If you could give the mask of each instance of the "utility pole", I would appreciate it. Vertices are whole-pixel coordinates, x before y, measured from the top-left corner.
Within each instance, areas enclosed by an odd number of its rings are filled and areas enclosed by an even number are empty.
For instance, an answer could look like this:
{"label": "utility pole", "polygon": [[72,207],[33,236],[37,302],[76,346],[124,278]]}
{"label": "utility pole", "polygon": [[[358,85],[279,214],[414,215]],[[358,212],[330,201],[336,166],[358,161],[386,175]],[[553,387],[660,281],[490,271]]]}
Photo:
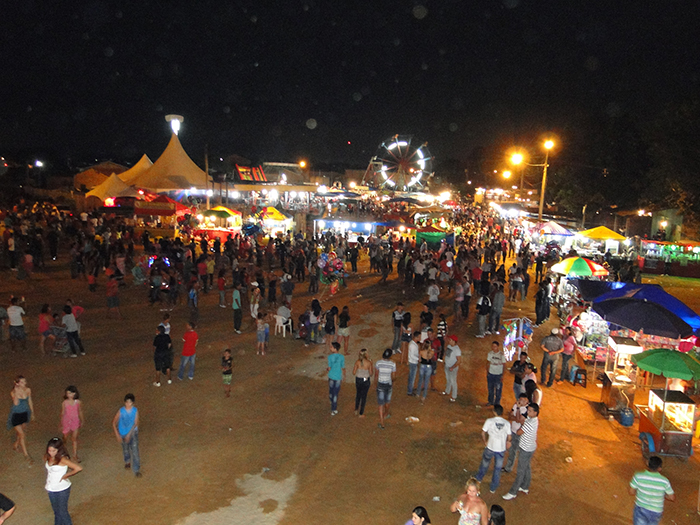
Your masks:
{"label": "utility pole", "polygon": [[[207,209],[210,209],[210,201],[208,184],[209,174],[208,151],[208,144],[205,144],[204,160],[205,168],[205,185],[206,203]],[[214,186],[212,183],[212,189]]]}

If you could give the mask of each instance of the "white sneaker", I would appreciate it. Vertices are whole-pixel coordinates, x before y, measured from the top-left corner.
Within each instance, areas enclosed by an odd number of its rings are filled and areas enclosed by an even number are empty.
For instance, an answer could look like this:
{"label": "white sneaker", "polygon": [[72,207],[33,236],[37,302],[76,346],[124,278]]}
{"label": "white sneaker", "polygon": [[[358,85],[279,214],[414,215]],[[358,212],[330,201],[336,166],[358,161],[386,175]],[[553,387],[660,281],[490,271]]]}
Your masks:
{"label": "white sneaker", "polygon": [[167,383],[168,384],[172,384],[172,380],[168,380]]}
{"label": "white sneaker", "polygon": [[236,330],[234,331],[238,334],[239,334],[243,333],[239,330]]}
{"label": "white sneaker", "polygon": [[519,488],[519,491],[525,493],[525,494],[529,494],[529,489],[527,489]]}
{"label": "white sneaker", "polygon": [[505,500],[511,500],[516,498],[517,496],[517,495],[509,493],[506,494],[501,497]]}
{"label": "white sneaker", "polygon": [[484,338],[484,335],[476,334],[478,335],[475,335],[476,338]]}
{"label": "white sneaker", "polygon": [[158,387],[162,386],[161,385],[161,383],[159,382],[155,382],[154,381],[153,386]]}
{"label": "white sneaker", "polygon": [[193,380],[193,377],[188,377],[189,380]]}

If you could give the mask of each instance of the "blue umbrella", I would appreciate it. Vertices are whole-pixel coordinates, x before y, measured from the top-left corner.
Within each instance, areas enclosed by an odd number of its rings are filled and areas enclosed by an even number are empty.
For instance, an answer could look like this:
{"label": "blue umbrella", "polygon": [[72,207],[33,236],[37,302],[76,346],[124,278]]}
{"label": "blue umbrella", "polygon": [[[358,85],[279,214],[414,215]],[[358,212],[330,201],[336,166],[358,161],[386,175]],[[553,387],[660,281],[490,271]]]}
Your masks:
{"label": "blue umbrella", "polygon": [[593,303],[593,310],[599,314],[606,321],[637,332],[642,331],[646,334],[675,339],[686,338],[694,334],[693,328],[677,315],[662,306],[649,301],[626,298],[616,298]]}

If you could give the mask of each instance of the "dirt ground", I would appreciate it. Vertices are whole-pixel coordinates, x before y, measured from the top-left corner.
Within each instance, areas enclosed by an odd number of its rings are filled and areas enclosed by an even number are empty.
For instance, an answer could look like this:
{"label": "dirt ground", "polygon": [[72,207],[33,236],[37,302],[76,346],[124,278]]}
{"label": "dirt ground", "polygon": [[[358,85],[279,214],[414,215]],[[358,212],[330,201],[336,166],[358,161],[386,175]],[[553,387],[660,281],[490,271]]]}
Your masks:
{"label": "dirt ground", "polygon": [[[459,517],[449,513],[449,505],[478,467],[482,450],[480,428],[487,417],[485,359],[490,339],[474,339],[473,311],[468,322],[449,328],[459,336],[465,362],[459,372],[460,395],[456,404],[432,391],[424,405],[405,394],[407,366],[400,364],[390,418],[384,431],[377,428],[376,394],[371,389],[365,420],[353,416],[355,392],[350,372],[340,392],[339,416],[330,417],[323,348],[272,334],[269,356],[255,356],[253,327],[246,319],[242,336],[232,332],[232,310],[217,307],[218,294],[202,295],[199,332],[200,336],[195,380],[152,387],[152,339],[161,315],[158,306],[148,307],[145,288],[130,285],[121,295],[123,320],[107,319],[104,286],[90,294],[84,281],[70,280],[64,258],[27,281],[17,281],[13,272],[0,272],[0,297],[27,296],[27,330],[30,336],[26,353],[10,354],[8,341],[0,342],[0,381],[4,410],[9,410],[13,376],[24,374],[32,388],[37,420],[29,425],[28,447],[36,462],[31,465],[10,448],[15,434],[8,430],[0,451],[0,491],[15,500],[19,508],[10,523],[40,525],[53,523],[51,508],[43,487],[46,475],[40,458],[48,439],[58,434],[63,389],[71,383],[79,387],[87,421],[82,431],[80,448],[84,471],[74,477],[69,509],[76,525],[138,524],[216,525],[235,522],[267,525],[299,523],[405,523],[414,505],[426,506],[434,524],[456,523]],[[626,494],[630,477],[644,466],[636,431],[604,418],[597,410],[601,390],[591,383],[586,389],[565,384],[545,389],[531,492],[506,503],[502,499],[515,474],[505,474],[494,496],[483,486],[482,495],[488,504],[502,504],[510,521],[517,519],[520,525],[579,523],[630,524],[634,499]],[[366,346],[375,360],[391,341],[390,313],[398,299],[417,317],[422,297],[392,279],[384,286],[361,265],[361,274],[350,279],[348,288],[331,299],[326,291],[319,295],[324,307],[349,305],[352,321],[349,373],[358,350]],[[85,308],[82,336],[88,355],[77,359],[41,358],[38,351],[37,318],[41,304],[48,301],[56,311],[68,296]],[[679,498],[667,504],[663,523],[699,523],[696,507],[700,477],[696,457],[688,461],[666,458],[664,468]],[[110,423],[126,392],[134,392],[140,412],[140,444],[143,478],[137,479],[125,468]],[[671,277],[645,280],[659,283],[698,311],[698,281]],[[234,349],[233,397],[223,397],[219,364],[225,346]],[[173,312],[172,334],[178,356],[188,313],[182,305]],[[535,313],[530,299],[506,304],[503,319]],[[293,307],[296,316],[311,298],[305,285],[296,287]],[[506,376],[503,403],[509,409],[513,402],[512,380]],[[555,325],[553,320],[536,331],[536,342]],[[444,373],[440,364],[436,385],[444,386]],[[440,302],[445,313],[451,311],[451,299]],[[540,351],[532,348],[533,360],[539,365]],[[406,423],[408,415],[419,418],[419,423]]]}

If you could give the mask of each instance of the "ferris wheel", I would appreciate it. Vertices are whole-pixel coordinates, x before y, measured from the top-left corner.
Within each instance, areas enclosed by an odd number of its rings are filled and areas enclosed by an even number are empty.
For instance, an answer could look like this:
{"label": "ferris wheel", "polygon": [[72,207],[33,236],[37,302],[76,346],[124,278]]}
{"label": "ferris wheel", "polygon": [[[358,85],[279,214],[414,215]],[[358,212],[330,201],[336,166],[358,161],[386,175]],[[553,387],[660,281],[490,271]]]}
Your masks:
{"label": "ferris wheel", "polygon": [[418,145],[412,142],[413,136],[395,135],[383,142],[370,162],[363,178],[365,184],[370,183],[378,187],[400,191],[407,191],[422,188],[433,174],[432,167],[432,156],[427,146],[427,142]]}

